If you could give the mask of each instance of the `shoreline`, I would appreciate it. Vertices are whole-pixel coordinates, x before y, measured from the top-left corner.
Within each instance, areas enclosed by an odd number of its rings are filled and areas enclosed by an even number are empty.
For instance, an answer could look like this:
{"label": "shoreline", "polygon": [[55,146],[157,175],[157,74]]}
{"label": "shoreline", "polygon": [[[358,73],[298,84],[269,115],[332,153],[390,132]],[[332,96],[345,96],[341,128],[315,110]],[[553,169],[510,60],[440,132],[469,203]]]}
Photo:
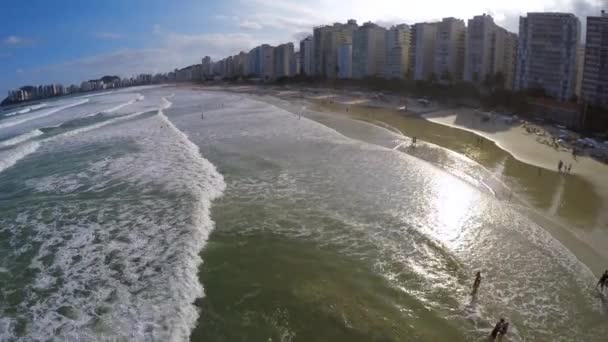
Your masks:
{"label": "shoreline", "polygon": [[[539,162],[528,161],[509,149],[509,145],[473,130],[442,122],[437,117],[449,117],[444,108],[434,106],[430,108],[417,108],[413,111],[399,110],[394,99],[378,106],[376,101],[370,100],[363,103],[353,103],[353,97],[361,98],[361,92],[352,95],[345,92],[338,94],[331,90],[316,89],[311,94],[307,90],[261,87],[206,87],[200,86],[195,89],[223,91],[251,95],[260,100],[297,114],[304,107],[331,116],[336,115],[364,121],[381,128],[387,129],[408,139],[416,135],[420,142],[427,142],[471,160],[492,173],[492,181],[497,181],[490,187],[506,185],[522,208],[536,217],[535,221],[542,221],[545,228],[595,273],[602,271],[608,261],[608,251],[604,248],[608,243],[608,226],[605,221],[608,198],[608,186],[597,184],[602,175],[589,179],[587,172],[581,172],[584,166],[591,161],[608,171],[608,167],[588,157],[581,156],[571,175],[560,174],[548,162],[542,165],[542,177],[537,177]],[[521,139],[519,147],[524,147],[534,144],[541,148],[546,147],[538,142]],[[488,144],[475,145],[475,137],[482,137]],[[498,199],[510,202],[509,193],[501,193]],[[513,140],[514,136],[511,131],[506,137]],[[562,151],[564,160],[570,154]],[[410,150],[401,152],[411,154]]]}

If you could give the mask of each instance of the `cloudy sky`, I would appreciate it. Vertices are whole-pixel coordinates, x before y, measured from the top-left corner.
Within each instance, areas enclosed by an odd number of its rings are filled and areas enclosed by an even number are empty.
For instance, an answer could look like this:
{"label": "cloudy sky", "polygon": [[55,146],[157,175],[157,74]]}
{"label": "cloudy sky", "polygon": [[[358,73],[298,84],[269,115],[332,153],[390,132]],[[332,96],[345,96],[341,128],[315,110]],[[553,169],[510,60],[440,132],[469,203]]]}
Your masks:
{"label": "cloudy sky", "polygon": [[411,23],[436,20],[449,16],[468,19],[475,15],[485,13],[492,14],[496,22],[513,32],[517,32],[519,16],[532,11],[550,11],[571,12],[580,16],[582,21],[586,15],[598,15],[601,8],[608,9],[608,0],[406,0],[142,0],[106,0],[102,1],[56,0],[3,1],[0,6],[0,99],[10,89],[23,85],[60,82],[72,83],[109,74],[128,76],[143,72],[163,72],[198,62],[202,56],[207,55],[217,58],[249,49],[261,43],[275,44],[290,41],[295,41],[312,32],[312,26],[355,19],[360,23],[373,21],[386,26],[396,23]]}

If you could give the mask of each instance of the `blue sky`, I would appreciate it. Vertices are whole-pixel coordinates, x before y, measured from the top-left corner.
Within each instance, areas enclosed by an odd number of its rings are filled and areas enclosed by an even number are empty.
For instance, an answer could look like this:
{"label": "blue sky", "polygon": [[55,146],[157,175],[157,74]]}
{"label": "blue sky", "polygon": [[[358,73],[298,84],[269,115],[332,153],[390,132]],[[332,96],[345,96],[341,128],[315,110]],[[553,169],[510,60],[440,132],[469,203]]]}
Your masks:
{"label": "blue sky", "polygon": [[44,0],[14,1],[2,0],[0,6],[0,99],[9,89],[24,85],[56,82],[65,83],[76,82],[109,74],[128,76],[143,72],[163,72],[198,62],[202,56],[207,55],[217,58],[249,49],[263,42],[274,44],[296,40],[312,31],[313,26],[354,18],[361,22],[371,20],[385,25],[433,20],[452,15],[466,20],[476,14],[491,13],[498,23],[517,33],[518,17],[528,11],[561,11],[574,12],[580,15],[597,15],[602,4],[608,10],[608,0],[469,0],[464,1],[442,0],[374,0],[226,0],[220,1],[198,0],[105,0],[101,1],[83,0]]}

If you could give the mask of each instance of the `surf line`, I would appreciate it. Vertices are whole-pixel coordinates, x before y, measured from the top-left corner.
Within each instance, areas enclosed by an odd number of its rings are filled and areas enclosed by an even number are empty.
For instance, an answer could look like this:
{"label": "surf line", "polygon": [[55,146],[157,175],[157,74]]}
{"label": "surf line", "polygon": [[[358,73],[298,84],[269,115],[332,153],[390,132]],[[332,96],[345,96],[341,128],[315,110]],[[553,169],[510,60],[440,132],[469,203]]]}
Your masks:
{"label": "surf line", "polygon": [[399,148],[407,143],[407,141],[404,141],[402,142],[393,148],[393,150],[398,150]]}

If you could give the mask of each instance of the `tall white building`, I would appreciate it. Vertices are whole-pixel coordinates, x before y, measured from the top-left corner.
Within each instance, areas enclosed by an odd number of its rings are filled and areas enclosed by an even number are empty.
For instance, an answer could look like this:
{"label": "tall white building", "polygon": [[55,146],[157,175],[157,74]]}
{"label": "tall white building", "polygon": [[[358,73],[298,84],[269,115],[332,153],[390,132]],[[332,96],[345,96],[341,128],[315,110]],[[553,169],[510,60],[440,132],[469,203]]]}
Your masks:
{"label": "tall white building", "polygon": [[340,46],[338,56],[338,78],[343,79],[348,79],[352,78],[352,44],[347,43]]}
{"label": "tall white building", "polygon": [[313,33],[313,46],[315,75],[332,79],[337,77],[338,69],[338,51],[341,45],[352,43],[354,32],[358,26],[355,20],[350,19],[346,24],[336,23],[330,26],[323,26],[314,28]]}
{"label": "tall white building", "polygon": [[353,78],[359,79],[367,77],[382,76],[384,71],[386,52],[385,40],[387,30],[373,23],[368,22],[355,31],[353,38],[352,56],[353,64]]}
{"label": "tall white building", "polygon": [[515,81],[515,90],[521,90],[538,88],[544,90],[546,94],[561,101],[567,101],[571,99],[575,92],[578,49],[580,42],[580,21],[575,15],[568,13],[546,13],[528,13],[526,17],[520,17],[517,67]]}
{"label": "tall white building", "polygon": [[314,75],[314,53],[313,51],[314,47],[313,36],[308,36],[300,42],[300,51],[301,69],[300,73],[305,75],[310,76]]}
{"label": "tall white building", "polygon": [[434,71],[439,80],[444,81],[448,81],[461,80],[462,78],[464,63],[466,28],[463,20],[449,17],[451,18],[445,18],[438,24],[435,49],[435,64]]}
{"label": "tall white building", "polygon": [[608,13],[602,11],[601,16],[587,17],[587,32],[585,50],[584,72],[582,82],[581,98],[585,102],[595,105],[608,106]]}
{"label": "tall white building", "polygon": [[408,73],[410,61],[411,33],[409,25],[401,24],[390,28],[386,32],[385,44],[386,48],[386,60],[384,74],[385,78],[390,79],[404,79]]}
{"label": "tall white building", "polygon": [[410,69],[414,80],[429,80],[434,71],[435,61],[435,49],[437,33],[438,23],[416,23],[412,29],[412,51],[410,55],[410,58],[412,62]]}

